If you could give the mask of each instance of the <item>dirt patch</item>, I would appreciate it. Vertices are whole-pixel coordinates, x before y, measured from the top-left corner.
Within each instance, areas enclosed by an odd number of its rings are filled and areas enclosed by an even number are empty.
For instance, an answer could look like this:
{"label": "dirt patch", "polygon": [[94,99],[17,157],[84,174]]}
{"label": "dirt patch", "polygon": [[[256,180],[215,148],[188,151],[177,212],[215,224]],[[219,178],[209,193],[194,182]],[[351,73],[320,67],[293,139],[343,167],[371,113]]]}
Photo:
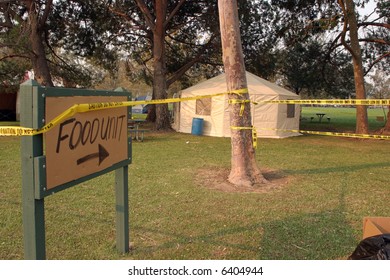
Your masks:
{"label": "dirt patch", "polygon": [[292,179],[281,171],[269,169],[262,169],[261,171],[263,175],[269,182],[268,184],[260,184],[247,188],[238,187],[232,184],[227,180],[230,170],[227,168],[218,168],[214,167],[212,168],[205,168],[199,169],[196,176],[195,181],[198,186],[225,192],[233,192],[231,193],[240,192],[245,192],[266,193],[278,190],[284,187],[286,187],[291,180]]}

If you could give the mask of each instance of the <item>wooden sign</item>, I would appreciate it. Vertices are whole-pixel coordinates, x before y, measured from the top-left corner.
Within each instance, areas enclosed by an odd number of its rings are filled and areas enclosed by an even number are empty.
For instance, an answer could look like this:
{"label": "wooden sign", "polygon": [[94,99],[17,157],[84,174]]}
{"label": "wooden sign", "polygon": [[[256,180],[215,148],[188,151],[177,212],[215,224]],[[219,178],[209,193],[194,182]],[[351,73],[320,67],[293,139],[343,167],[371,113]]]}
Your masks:
{"label": "wooden sign", "polygon": [[116,246],[119,252],[124,253],[129,252],[128,182],[128,166],[131,162],[131,140],[128,136],[127,130],[128,108],[126,107],[89,111],[90,105],[83,107],[88,109],[83,113],[72,114],[73,105],[94,103],[104,105],[108,102],[116,104],[131,98],[130,93],[120,88],[114,91],[106,91],[45,87],[40,86],[36,81],[30,80],[20,85],[21,126],[34,129],[41,129],[47,124],[51,129],[42,134],[24,136],[21,140],[22,196],[24,250],[26,259],[46,259],[45,224],[45,197],[53,194],[111,171],[115,171]]}
{"label": "wooden sign", "polygon": [[[127,107],[121,107],[87,112],[85,113],[78,113],[62,122],[51,130],[45,134],[46,152],[46,187],[48,191],[53,188],[106,169],[117,163],[128,159],[128,146],[127,123],[128,120]],[[50,121],[58,115],[75,104],[128,101],[126,96],[51,96],[45,98],[45,106],[46,110],[45,115],[46,120]]]}

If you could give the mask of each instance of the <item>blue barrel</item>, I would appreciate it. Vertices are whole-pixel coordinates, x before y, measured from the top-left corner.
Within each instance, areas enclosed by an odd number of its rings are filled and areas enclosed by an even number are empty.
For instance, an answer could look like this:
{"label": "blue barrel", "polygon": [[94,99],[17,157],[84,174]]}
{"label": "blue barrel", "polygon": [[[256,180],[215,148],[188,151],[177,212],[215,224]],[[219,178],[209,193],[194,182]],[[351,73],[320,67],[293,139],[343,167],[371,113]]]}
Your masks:
{"label": "blue barrel", "polygon": [[191,134],[196,135],[202,135],[203,131],[203,126],[204,120],[201,118],[193,118],[192,125],[192,127]]}

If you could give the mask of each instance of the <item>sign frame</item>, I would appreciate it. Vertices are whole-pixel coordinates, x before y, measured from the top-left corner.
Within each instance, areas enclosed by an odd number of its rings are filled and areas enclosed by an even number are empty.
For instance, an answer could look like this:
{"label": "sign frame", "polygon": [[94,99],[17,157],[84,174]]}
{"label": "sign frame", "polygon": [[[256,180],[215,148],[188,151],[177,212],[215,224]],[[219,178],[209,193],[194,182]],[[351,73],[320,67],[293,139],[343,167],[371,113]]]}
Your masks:
{"label": "sign frame", "polygon": [[[58,192],[109,172],[115,171],[116,225],[116,240],[117,250],[122,253],[129,253],[129,213],[128,190],[128,166],[132,161],[132,143],[126,128],[127,141],[128,141],[127,158],[104,169],[52,188],[49,190],[46,189],[46,157],[44,153],[44,136],[41,134],[21,137],[22,192],[22,210],[24,241],[24,249],[25,259],[46,259],[45,224],[45,219],[44,198]],[[24,127],[29,127],[34,129],[38,129],[44,126],[46,122],[45,117],[45,97],[100,96],[126,96],[128,102],[131,98],[131,94],[121,88],[112,91],[92,90],[61,88],[49,88],[40,86],[35,80],[29,80],[20,85],[21,118],[20,125]],[[128,107],[126,117],[126,127],[131,110]]]}
{"label": "sign frame", "polygon": [[[132,156],[132,152],[131,137],[128,137],[128,154],[127,159],[116,163],[111,166],[96,172],[49,189],[46,185],[46,156],[36,157],[34,163],[37,171],[35,175],[38,186],[35,195],[37,199],[43,198],[73,186],[115,170],[121,167],[131,164]],[[80,96],[84,97],[86,96],[109,97],[114,96],[127,97],[126,101],[130,101],[131,99],[130,93],[125,91],[121,88],[119,88],[114,91],[92,90],[60,88],[54,88],[38,87],[38,96],[39,108],[43,105],[44,111],[38,110],[39,117],[37,118],[42,120],[42,126],[45,125],[45,121],[50,121],[45,119],[45,99],[52,97],[75,97]],[[129,119],[130,109],[127,109],[126,126],[127,128],[127,120]],[[103,109],[107,111],[111,109]]]}

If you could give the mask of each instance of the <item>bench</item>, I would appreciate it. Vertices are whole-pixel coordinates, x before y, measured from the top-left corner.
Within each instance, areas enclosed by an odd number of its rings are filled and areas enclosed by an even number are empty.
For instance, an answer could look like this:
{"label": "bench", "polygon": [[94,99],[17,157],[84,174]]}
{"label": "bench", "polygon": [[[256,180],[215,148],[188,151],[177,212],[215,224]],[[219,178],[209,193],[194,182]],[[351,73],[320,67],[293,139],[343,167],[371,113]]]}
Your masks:
{"label": "bench", "polygon": [[129,127],[129,132],[131,135],[132,139],[142,142],[143,142],[144,138],[144,133],[150,131],[147,129],[141,129]]}

